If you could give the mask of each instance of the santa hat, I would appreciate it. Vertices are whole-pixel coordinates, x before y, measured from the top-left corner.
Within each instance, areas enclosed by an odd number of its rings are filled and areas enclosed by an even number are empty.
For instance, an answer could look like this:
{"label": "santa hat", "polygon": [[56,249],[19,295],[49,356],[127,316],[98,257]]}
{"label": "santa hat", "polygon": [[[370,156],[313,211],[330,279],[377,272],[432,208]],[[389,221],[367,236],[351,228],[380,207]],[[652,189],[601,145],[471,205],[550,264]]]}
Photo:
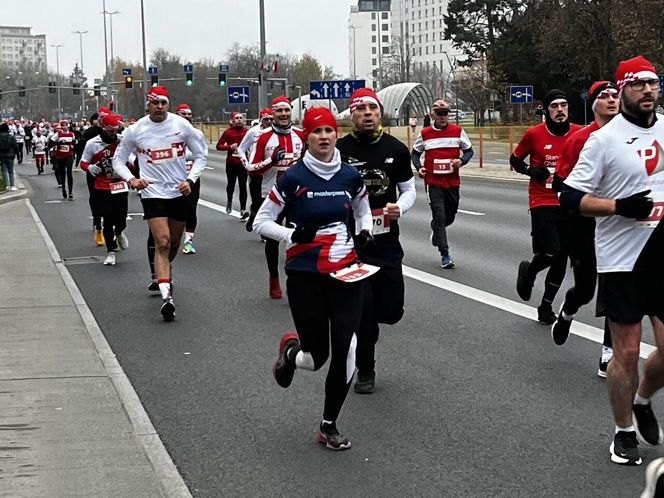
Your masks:
{"label": "santa hat", "polygon": [[350,113],[354,112],[357,107],[362,104],[374,104],[380,107],[382,113],[382,105],[376,93],[373,89],[369,88],[359,88],[354,91],[351,96],[350,101]]}
{"label": "santa hat", "polygon": [[61,127],[64,126],[69,126],[69,124],[68,120],[64,119],[60,121],[60,125]]}
{"label": "santa hat", "polygon": [[616,86],[619,92],[621,92],[625,85],[629,82],[645,79],[647,80],[658,79],[655,67],[646,59],[640,55],[620,62],[615,73]]}
{"label": "santa hat", "polygon": [[131,118],[129,122],[129,124],[133,124],[137,122],[136,118]]}
{"label": "santa hat", "polygon": [[109,108],[105,106],[102,106],[101,108],[100,106],[97,112],[98,118],[100,118],[104,116],[104,115],[111,114],[111,112]]}
{"label": "santa hat", "polygon": [[191,112],[193,112],[192,111],[189,105],[185,103],[180,103],[176,108],[176,113],[178,113],[181,111],[185,110]]}
{"label": "santa hat", "polygon": [[318,127],[325,126],[330,126],[337,132],[337,123],[335,118],[331,111],[324,107],[315,107],[308,110],[307,111],[302,122],[304,140],[306,141],[309,134]]}
{"label": "santa hat", "polygon": [[593,111],[596,109],[597,99],[602,95],[606,93],[611,93],[617,96],[618,91],[612,82],[604,80],[600,81],[597,81],[593,83],[588,91],[589,96],[592,103],[591,106]]}
{"label": "santa hat", "polygon": [[120,123],[122,120],[122,116],[115,114],[105,114],[101,119],[102,127],[119,127]]}
{"label": "santa hat", "polygon": [[148,92],[146,96],[147,100],[150,101],[164,100],[169,103],[169,94],[167,89],[160,85],[156,85],[158,86],[151,87]]}
{"label": "santa hat", "polygon": [[259,114],[260,119],[269,118],[267,117],[272,118],[273,116],[272,110],[269,108],[262,108]]}
{"label": "santa hat", "polygon": [[290,101],[287,97],[282,95],[282,96],[275,97],[272,101],[272,109],[273,111],[279,108],[286,108],[291,109],[292,107]]}
{"label": "santa hat", "polygon": [[232,120],[238,116],[243,117],[245,116],[240,112],[232,112],[231,117]]}
{"label": "santa hat", "polygon": [[443,99],[438,99],[431,105],[432,110],[435,109],[444,109],[449,110],[450,108],[449,104]]}

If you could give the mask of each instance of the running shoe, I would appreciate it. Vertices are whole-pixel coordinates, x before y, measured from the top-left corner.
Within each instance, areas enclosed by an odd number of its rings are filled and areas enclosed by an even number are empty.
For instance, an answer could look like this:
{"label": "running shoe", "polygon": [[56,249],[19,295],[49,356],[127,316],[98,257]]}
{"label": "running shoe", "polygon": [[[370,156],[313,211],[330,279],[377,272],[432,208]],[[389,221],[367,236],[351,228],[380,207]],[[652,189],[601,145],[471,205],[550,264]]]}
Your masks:
{"label": "running shoe", "polygon": [[231,214],[232,210],[232,201],[228,201],[226,205],[226,212],[227,214]]}
{"label": "running shoe", "polygon": [[651,404],[644,405],[640,404],[634,404],[632,409],[633,417],[633,423],[635,427],[637,436],[640,441],[648,445],[653,446],[661,444],[664,439],[664,436],[652,409]]}
{"label": "running shoe", "polygon": [[270,277],[269,282],[269,290],[270,298],[275,299],[282,299],[282,291],[280,286],[280,282],[278,277],[274,278]]}
{"label": "running shoe", "polygon": [[124,232],[119,233],[121,234],[116,234],[116,238],[117,244],[121,250],[125,250],[128,249],[129,245],[128,239],[124,233]]}
{"label": "running shoe", "polygon": [[352,445],[351,441],[347,438],[339,433],[336,427],[336,422],[329,424],[321,422],[319,429],[316,434],[318,441],[329,449],[338,451],[350,449]]}
{"label": "running shoe", "polygon": [[15,186],[11,186],[10,189],[12,191],[16,191],[19,189]]}
{"label": "running shoe", "polygon": [[517,280],[516,287],[517,293],[522,300],[527,301],[531,298],[532,291],[534,284],[535,279],[528,276],[528,270],[530,263],[524,260],[519,264]]}
{"label": "running shoe", "polygon": [[555,344],[560,346],[564,344],[568,338],[570,331],[571,325],[573,318],[568,321],[562,315],[562,306],[557,318],[553,324],[551,330],[551,335],[553,340]]}
{"label": "running shoe", "polygon": [[455,263],[449,255],[446,255],[441,258],[441,267],[444,269],[452,269],[455,267]]}
{"label": "running shoe", "polygon": [[103,235],[103,231],[100,229],[95,229],[94,238],[94,242],[95,242],[97,246],[102,246],[105,244],[105,240]]}
{"label": "running shoe", "polygon": [[362,394],[372,394],[375,390],[375,371],[373,371],[368,375],[358,372],[358,378],[354,386],[355,393]]}
{"label": "running shoe", "polygon": [[256,213],[252,212],[251,212],[247,220],[247,222],[245,226],[246,231],[251,232],[253,231],[253,222],[255,218]]}
{"label": "running shoe", "polygon": [[247,211],[243,211],[245,210],[241,211],[240,221],[243,222],[247,221],[248,217],[249,219],[250,213]]}
{"label": "running shoe", "polygon": [[[63,198],[66,199],[67,199],[67,195],[66,191],[63,190],[62,193]],[[7,191],[9,188],[10,187],[7,187]]]}
{"label": "running shoe", "polygon": [[628,432],[624,431],[620,431],[615,434],[614,440],[611,445],[610,448],[611,461],[618,464],[625,465],[640,465],[642,462],[638,449],[638,443],[636,433],[632,431]]}
{"label": "running shoe", "polygon": [[164,299],[160,311],[164,321],[172,321],[175,316],[175,307],[172,296]]}
{"label": "running shoe", "polygon": [[107,256],[103,262],[103,265],[115,265],[116,263],[116,259],[115,252],[109,252]]}
{"label": "running shoe", "polygon": [[283,334],[280,339],[277,359],[273,365],[273,375],[279,386],[286,388],[291,384],[294,374],[296,368],[294,359],[290,360],[287,356],[288,351],[292,348],[295,347],[299,348],[299,338],[296,332],[290,331]]}
{"label": "running shoe", "polygon": [[73,201],[74,199],[73,193],[69,193],[68,198],[69,201]]}
{"label": "running shoe", "polygon": [[551,305],[543,302],[537,309],[538,313],[538,322],[548,325],[552,325],[557,320],[557,316],[553,311]]}
{"label": "running shoe", "polygon": [[608,364],[610,360],[608,361],[602,361],[602,357],[599,360],[599,365],[597,373],[598,376],[602,378],[607,378],[607,374]]}
{"label": "running shoe", "polygon": [[664,496],[664,458],[657,458],[648,465],[645,475],[646,479],[646,485],[644,490],[640,496],[640,498],[655,498]]}
{"label": "running shoe", "polygon": [[183,250],[182,252],[185,254],[196,254],[196,251],[194,246],[193,245],[192,241],[188,241],[184,243]]}

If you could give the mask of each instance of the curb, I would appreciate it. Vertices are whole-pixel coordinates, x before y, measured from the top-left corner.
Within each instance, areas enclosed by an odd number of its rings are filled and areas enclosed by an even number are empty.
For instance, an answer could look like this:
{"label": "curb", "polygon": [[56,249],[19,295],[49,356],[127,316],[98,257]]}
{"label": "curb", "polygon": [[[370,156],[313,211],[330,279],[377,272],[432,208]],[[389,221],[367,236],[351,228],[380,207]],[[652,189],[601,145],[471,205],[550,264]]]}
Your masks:
{"label": "curb", "polygon": [[15,171],[15,182],[20,190],[11,192],[13,191],[0,193],[0,205],[4,204],[29,197],[30,193],[29,187],[25,184],[23,182]]}
{"label": "curb", "polygon": [[191,494],[149,418],[139,398],[97,323],[83,296],[61,258],[50,236],[29,199],[25,202],[48,249],[49,253],[57,268],[71,296],[106,372],[114,387],[135,433],[155,473],[160,485],[163,495],[169,498],[192,498]]}

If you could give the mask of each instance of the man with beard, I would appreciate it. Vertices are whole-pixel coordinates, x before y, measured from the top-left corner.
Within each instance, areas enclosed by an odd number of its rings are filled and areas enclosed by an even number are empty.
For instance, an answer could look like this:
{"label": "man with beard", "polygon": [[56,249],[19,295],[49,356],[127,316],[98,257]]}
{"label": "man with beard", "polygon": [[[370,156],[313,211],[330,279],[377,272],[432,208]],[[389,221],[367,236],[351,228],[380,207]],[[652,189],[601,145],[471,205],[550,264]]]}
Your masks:
{"label": "man with beard", "polygon": [[[664,384],[664,296],[661,291],[664,278],[664,226],[661,222],[664,209],[664,122],[657,119],[655,112],[660,81],[653,65],[641,55],[619,63],[615,78],[621,101],[621,113],[599,130],[590,135],[573,170],[563,185],[560,198],[562,206],[584,215],[597,217],[595,244],[597,259],[598,283],[597,314],[608,318],[613,342],[614,356],[608,366],[608,391],[615,422],[614,438],[610,448],[611,462],[624,465],[640,465],[642,461],[637,445],[637,437],[650,446],[662,443],[662,432],[651,407],[651,398]],[[638,368],[642,327],[641,320],[648,315],[653,328],[655,348],[645,361],[644,374],[640,382]]]}
{"label": "man with beard", "polygon": [[[94,176],[88,172],[86,175],[86,181],[89,193],[89,204],[93,219],[94,241],[98,246],[102,246],[105,242],[102,229],[101,216],[96,212],[95,203],[95,197],[96,189],[94,188],[95,180]],[[90,125],[86,130],[82,132],[82,145],[84,149],[86,142],[101,134],[101,127],[98,121],[111,112],[107,107],[103,106],[90,116]]]}
{"label": "man with beard", "polygon": [[[538,321],[551,326],[557,318],[552,309],[552,304],[566,273],[567,253],[564,245],[566,222],[564,213],[560,208],[557,194],[552,188],[552,182],[557,162],[566,140],[582,126],[570,123],[566,95],[562,90],[552,89],[543,98],[545,121],[528,129],[523,136],[510,158],[510,163],[514,170],[530,177],[529,188],[529,204],[532,228],[531,234],[534,256],[532,261],[522,261],[519,266],[516,287],[518,295],[526,302],[530,299],[537,274],[548,268],[542,300],[538,309]],[[530,165],[523,160],[530,155]]]}
{"label": "man with beard", "polygon": [[353,131],[337,142],[337,147],[341,152],[342,161],[356,167],[363,179],[369,195],[369,201],[372,212],[374,240],[366,245],[358,241],[356,248],[360,261],[380,267],[380,271],[367,279],[361,322],[358,334],[356,361],[358,376],[354,389],[357,394],[369,394],[375,391],[375,346],[378,340],[380,323],[394,325],[403,317],[405,288],[402,270],[403,251],[399,239],[399,219],[414,204],[416,193],[409,152],[406,146],[397,139],[383,131],[381,124],[382,106],[376,93],[370,88],[361,88],[352,93],[350,104],[351,117],[353,124]]}
{"label": "man with beard", "polygon": [[216,145],[216,149],[220,151],[227,151],[226,165],[227,187],[226,189],[227,193],[226,214],[230,214],[232,210],[233,198],[236,181],[238,185],[240,205],[241,220],[245,220],[249,217],[249,213],[245,211],[247,199],[247,173],[238,150],[239,146],[247,132],[244,120],[244,116],[239,112],[234,112],[231,117],[230,126],[223,132]]}

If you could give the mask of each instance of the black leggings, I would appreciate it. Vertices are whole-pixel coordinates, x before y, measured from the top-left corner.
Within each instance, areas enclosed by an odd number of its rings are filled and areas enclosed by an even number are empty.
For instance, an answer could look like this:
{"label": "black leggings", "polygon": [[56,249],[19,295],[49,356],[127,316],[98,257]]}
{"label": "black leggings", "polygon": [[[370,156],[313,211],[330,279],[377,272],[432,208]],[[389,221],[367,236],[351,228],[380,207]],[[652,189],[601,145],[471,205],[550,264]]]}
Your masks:
{"label": "black leggings", "polygon": [[234,164],[226,163],[227,186],[226,190],[227,194],[227,200],[230,204],[233,198],[236,181],[238,181],[238,185],[240,201],[240,207],[243,212],[246,208],[247,198],[247,172],[242,164]]}
{"label": "black leggings", "polygon": [[[56,159],[56,173],[58,181],[62,188],[63,195],[67,195],[67,188],[70,194],[72,193],[73,189],[73,175],[72,171],[74,158],[73,155],[65,158]],[[65,186],[65,177],[67,181],[67,187]]]}
{"label": "black leggings", "polygon": [[325,383],[325,398],[323,418],[329,421],[336,421],[345,400],[355,367],[354,338],[359,326],[361,316],[364,287],[363,282],[349,283],[340,282],[326,274],[303,272],[287,272],[287,287],[289,303],[294,323],[300,339],[301,351],[312,359],[312,370],[319,370],[331,355],[330,364]]}
{"label": "black leggings", "polygon": [[22,141],[21,143],[17,143],[18,147],[18,151],[16,157],[17,161],[19,164],[23,162],[23,148],[24,144]]}
{"label": "black leggings", "polygon": [[117,241],[113,237],[120,234],[126,229],[126,221],[127,211],[121,212],[108,213],[103,215],[103,233],[107,250],[109,252],[117,249]]}
{"label": "black leggings", "polygon": [[93,216],[93,225],[96,230],[102,230],[101,217],[97,212],[95,201],[96,190],[94,186],[95,181],[95,177],[90,173],[86,171],[86,181],[89,193],[89,204],[92,216]]}
{"label": "black leggings", "polygon": [[262,197],[262,176],[249,176],[249,190],[251,198],[251,205],[250,209],[252,213],[256,213],[259,209],[264,199]]}
{"label": "black leggings", "polygon": [[[279,242],[270,238],[265,238],[265,254],[270,278],[279,278],[278,264],[279,262]],[[277,224],[282,224],[284,217],[284,213],[282,213],[275,220]]]}
{"label": "black leggings", "polygon": [[187,232],[194,232],[197,226],[197,206],[200,195],[200,180],[197,180],[194,184],[191,190],[191,194],[186,197],[187,210],[186,215],[186,223],[185,227]]}

